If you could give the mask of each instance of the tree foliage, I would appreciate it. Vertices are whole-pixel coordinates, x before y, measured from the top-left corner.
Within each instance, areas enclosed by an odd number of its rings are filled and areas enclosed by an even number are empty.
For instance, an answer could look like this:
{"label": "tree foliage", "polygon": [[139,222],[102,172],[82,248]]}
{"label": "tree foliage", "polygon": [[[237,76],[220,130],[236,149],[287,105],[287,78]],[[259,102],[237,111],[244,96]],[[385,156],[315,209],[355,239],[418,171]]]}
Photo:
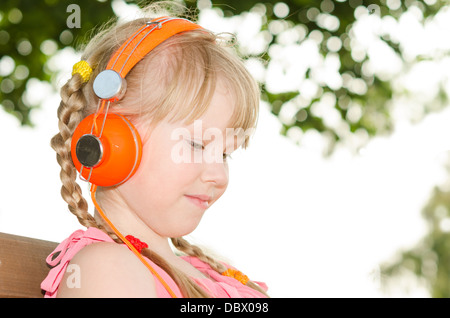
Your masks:
{"label": "tree foliage", "polygon": [[[421,1],[384,1],[363,0],[335,1],[292,0],[282,2],[287,5],[288,11],[279,8],[281,1],[242,1],[232,0],[222,7],[225,16],[264,8],[265,20],[261,32],[268,31],[269,35],[267,55],[263,55],[269,67],[283,48],[289,49],[300,48],[308,42],[314,42],[317,46],[319,63],[304,63],[308,66],[297,74],[298,86],[294,88],[291,86],[275,90],[271,89],[265,81],[263,85],[263,97],[271,106],[272,113],[278,116],[283,126],[281,133],[294,136],[312,130],[320,132],[328,141],[327,153],[332,152],[336,142],[343,141],[348,137],[363,136],[361,146],[372,136],[390,133],[394,125],[391,113],[391,102],[393,98],[392,78],[381,72],[370,70],[370,52],[366,51],[355,55],[357,47],[353,28],[359,18],[372,15],[374,20],[387,18],[399,20],[403,13],[414,8],[421,12],[424,21],[439,11],[441,3],[437,2],[429,5]],[[379,30],[377,34],[367,34],[368,38],[373,37],[373,41],[377,41],[405,64],[401,67],[407,68],[406,64],[415,62],[405,60],[403,50],[399,42],[386,30]],[[286,57],[282,64],[282,71],[286,78],[289,82],[289,73],[296,61],[306,58],[299,53],[296,57]],[[335,64],[336,73],[327,78],[323,76],[327,65]],[[447,95],[441,93],[439,102],[441,106],[447,102]],[[304,87],[311,83],[316,91],[312,94]],[[286,40],[288,33],[293,34],[290,39]],[[421,56],[416,59],[429,58]],[[423,104],[425,112],[427,106]]]}
{"label": "tree foliage", "polygon": [[[404,251],[400,251],[394,261],[390,261],[382,264],[381,269],[383,286],[387,289],[392,288],[392,283],[396,278],[409,273],[427,288],[431,296],[437,298],[446,298],[450,297],[450,191],[450,177],[448,177],[446,181],[434,187],[432,194],[422,211],[422,215],[427,225],[427,234],[421,239],[417,243],[413,248]],[[450,165],[447,165],[447,175],[450,176]],[[396,286],[397,289],[402,288],[407,289],[407,286]]]}
{"label": "tree foliage", "polygon": [[94,27],[109,20],[114,15],[110,2],[88,1],[83,1],[80,28],[68,28],[67,21],[70,14],[68,7],[71,2],[55,0],[38,1],[28,0],[9,0],[0,2],[0,102],[5,111],[15,116],[24,125],[31,125],[30,112],[35,108],[41,106],[32,104],[26,97],[27,84],[33,79],[50,82],[52,74],[46,64],[55,52],[67,46],[76,46],[78,41]]}
{"label": "tree foliage", "polygon": [[[398,18],[413,6],[419,8],[425,18],[436,13],[440,7],[440,2],[429,5],[421,1],[399,1],[396,7],[386,5],[385,1],[346,0],[336,1],[290,0],[281,3],[277,0],[263,1],[250,0],[246,1],[229,0],[225,3],[218,1],[209,2],[209,6],[220,9],[225,17],[229,17],[250,12],[262,12],[264,16],[261,29],[267,41],[267,53],[258,56],[267,61],[266,66],[270,66],[277,48],[288,46],[300,46],[309,40],[316,44],[321,63],[334,63],[338,77],[334,83],[321,77],[321,68],[310,65],[297,75],[300,87],[273,90],[263,81],[263,97],[271,106],[273,114],[279,116],[283,125],[282,134],[315,130],[328,138],[332,149],[334,142],[353,134],[369,136],[391,132],[393,124],[389,109],[389,103],[392,97],[392,88],[389,81],[372,72],[365,70],[369,57],[366,53],[356,59],[352,44],[352,28],[358,17],[365,14]],[[45,64],[56,51],[67,46],[76,46],[91,29],[114,16],[110,0],[98,1],[78,1],[82,15],[81,28],[68,28],[69,2],[60,0],[33,1],[29,0],[13,0],[0,2],[0,54],[3,68],[0,72],[0,102],[4,110],[14,115],[25,125],[31,125],[30,111],[40,105],[32,105],[25,95],[28,81],[34,79],[49,81],[51,73]],[[402,59],[401,47],[386,33],[380,33],[377,37]],[[185,6],[196,9],[202,3],[203,8],[208,0],[185,2]],[[314,94],[303,93],[304,84],[314,85]],[[285,74],[289,72],[291,62],[288,58],[281,72]],[[327,114],[334,114],[331,121],[319,109],[328,108]],[[293,35],[286,44],[286,35],[289,31]],[[12,61],[13,67],[5,67]],[[305,57],[299,56],[294,58],[300,60]]]}

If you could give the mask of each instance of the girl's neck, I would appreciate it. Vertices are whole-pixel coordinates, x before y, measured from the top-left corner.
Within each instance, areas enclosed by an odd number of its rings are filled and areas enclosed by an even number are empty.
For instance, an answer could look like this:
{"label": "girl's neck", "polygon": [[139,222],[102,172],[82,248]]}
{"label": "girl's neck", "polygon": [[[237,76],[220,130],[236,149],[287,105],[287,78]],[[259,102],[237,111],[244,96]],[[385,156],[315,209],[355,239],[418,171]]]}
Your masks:
{"label": "girl's neck", "polygon": [[[119,193],[114,192],[114,195],[109,195],[107,199],[103,194],[100,195],[101,199],[99,203],[105,214],[114,225],[124,236],[131,235],[146,243],[149,249],[163,259],[172,266],[183,272],[190,277],[205,278],[204,274],[187,262],[175,254],[169,242],[169,238],[161,236],[146,225],[123,201]],[[96,212],[95,217],[98,223],[105,225],[106,224],[100,215]],[[111,191],[115,190],[107,190]]]}
{"label": "girl's neck", "polygon": [[[146,225],[127,205],[123,200],[121,200],[120,194],[115,192],[114,195],[106,196],[100,194],[97,199],[104,213],[112,223],[123,236],[131,235],[148,244],[149,248],[160,256],[169,261],[177,258],[173,251],[169,242],[169,238],[161,236]],[[107,224],[96,211],[95,218],[98,223],[108,228]],[[107,190],[111,192],[115,190]]]}

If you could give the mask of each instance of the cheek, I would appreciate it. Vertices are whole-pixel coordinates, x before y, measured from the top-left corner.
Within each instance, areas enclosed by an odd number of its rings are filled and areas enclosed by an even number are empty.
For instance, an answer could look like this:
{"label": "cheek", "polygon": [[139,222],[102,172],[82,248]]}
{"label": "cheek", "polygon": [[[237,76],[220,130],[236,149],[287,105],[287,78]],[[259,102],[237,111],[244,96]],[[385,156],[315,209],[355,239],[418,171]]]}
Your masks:
{"label": "cheek", "polygon": [[152,143],[148,143],[144,146],[141,163],[134,176],[123,185],[123,189],[128,197],[136,201],[135,208],[138,202],[148,207],[157,208],[162,208],[168,205],[179,197],[183,195],[186,190],[198,174],[196,167],[191,164],[174,162],[171,157],[171,145],[167,143],[162,144]]}
{"label": "cheek", "polygon": [[[194,175],[195,171],[187,164],[174,162],[171,156],[171,148],[170,144],[166,144],[158,146],[156,145],[145,148],[143,153],[141,165],[136,173],[140,185],[144,187],[151,187],[153,191],[162,192],[166,191],[170,189],[175,190],[178,186],[182,186],[184,182],[188,181]],[[165,192],[165,196],[171,193]]]}

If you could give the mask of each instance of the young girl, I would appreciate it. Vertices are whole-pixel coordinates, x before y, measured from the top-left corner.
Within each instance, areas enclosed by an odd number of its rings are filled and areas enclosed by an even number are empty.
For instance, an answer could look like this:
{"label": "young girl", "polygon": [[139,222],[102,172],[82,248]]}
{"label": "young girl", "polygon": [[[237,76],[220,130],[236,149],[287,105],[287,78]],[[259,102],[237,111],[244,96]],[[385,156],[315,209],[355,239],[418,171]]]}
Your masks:
{"label": "young girl", "polygon": [[[258,115],[259,89],[239,59],[225,47],[219,37],[189,21],[165,16],[153,16],[116,25],[97,34],[85,48],[81,62],[75,64],[72,76],[61,90],[62,101],[58,110],[59,133],[52,138],[51,144],[57,155],[62,183],[61,194],[70,210],[87,229],[77,231],[61,243],[47,259],[52,268],[41,286],[48,297],[266,297],[266,285],[254,282],[234,268],[209,256],[183,238],[197,227],[204,213],[224,192],[228,183],[227,157],[235,150],[248,144],[248,131],[255,127]],[[96,175],[115,150],[103,143],[109,133],[115,138],[115,130],[108,127],[114,113],[128,123],[138,154],[125,150],[125,157],[130,157],[134,169],[123,180],[108,182],[123,167],[122,163],[106,171],[99,182]],[[122,82],[116,90],[125,92],[122,96],[106,97],[102,95],[115,78],[101,79],[112,62],[121,59],[126,63],[136,60]],[[81,179],[88,181],[91,186],[91,197],[96,207],[94,217],[88,212],[88,205],[77,182],[78,171]],[[76,133],[86,120],[88,133]],[[183,27],[172,34],[167,33],[179,23]],[[140,43],[144,43],[149,52],[141,53]],[[85,147],[91,151],[86,156]]]}

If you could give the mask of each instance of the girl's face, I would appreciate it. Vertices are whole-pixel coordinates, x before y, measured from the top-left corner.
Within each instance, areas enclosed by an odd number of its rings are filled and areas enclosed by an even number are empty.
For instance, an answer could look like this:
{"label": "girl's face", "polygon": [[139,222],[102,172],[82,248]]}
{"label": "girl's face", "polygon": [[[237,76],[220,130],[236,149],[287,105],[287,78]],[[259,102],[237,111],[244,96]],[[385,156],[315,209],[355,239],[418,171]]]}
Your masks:
{"label": "girl's face", "polygon": [[[223,158],[224,153],[228,154],[240,146],[242,139],[235,140],[234,135],[226,128],[233,111],[232,99],[223,85],[219,84],[208,109],[201,118],[190,125],[185,126],[180,123],[161,122],[150,129],[142,123],[135,125],[143,138],[143,152],[140,166],[133,177],[117,189],[131,211],[154,232],[161,236],[168,237],[177,237],[185,235],[193,231],[199,223],[206,209],[222,196],[227,187],[229,179],[228,164]],[[212,159],[212,153],[220,154]]]}

